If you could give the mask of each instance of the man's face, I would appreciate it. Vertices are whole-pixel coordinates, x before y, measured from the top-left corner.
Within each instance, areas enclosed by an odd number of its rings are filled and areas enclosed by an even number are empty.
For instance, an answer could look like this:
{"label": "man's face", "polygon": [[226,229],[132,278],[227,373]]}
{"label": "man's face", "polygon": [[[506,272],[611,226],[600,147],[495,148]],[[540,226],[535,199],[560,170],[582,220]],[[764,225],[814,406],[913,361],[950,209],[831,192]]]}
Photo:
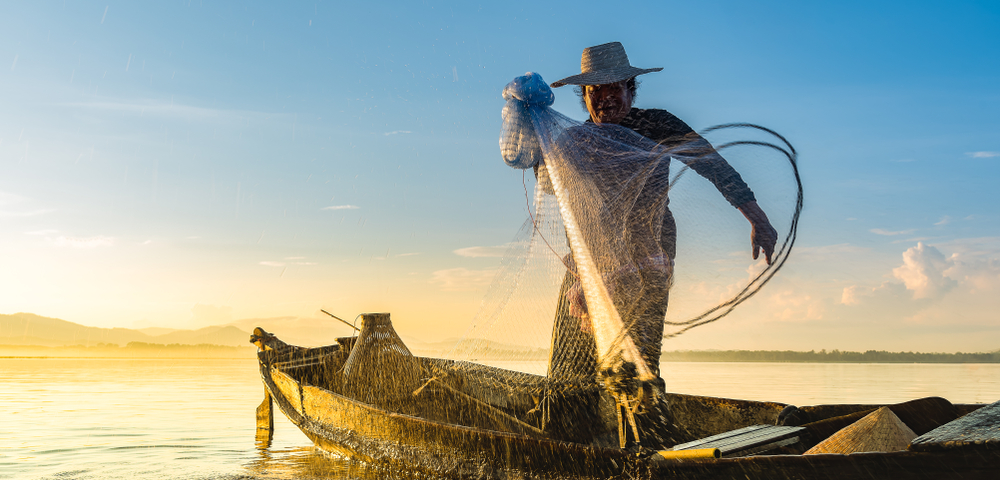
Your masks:
{"label": "man's face", "polygon": [[585,86],[584,95],[587,107],[593,121],[597,123],[606,123],[619,124],[627,115],[632,105],[632,96],[625,80],[612,84]]}

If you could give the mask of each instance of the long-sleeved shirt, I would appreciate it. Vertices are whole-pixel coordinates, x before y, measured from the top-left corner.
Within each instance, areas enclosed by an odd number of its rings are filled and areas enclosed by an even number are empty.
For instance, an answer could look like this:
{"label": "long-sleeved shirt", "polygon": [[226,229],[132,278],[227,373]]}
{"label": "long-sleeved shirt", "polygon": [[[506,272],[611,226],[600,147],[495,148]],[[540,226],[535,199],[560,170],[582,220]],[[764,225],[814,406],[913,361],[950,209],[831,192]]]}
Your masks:
{"label": "long-sleeved shirt", "polygon": [[742,179],[738,172],[687,124],[666,110],[658,109],[644,109],[632,108],[620,125],[630,129],[668,148],[683,146],[684,150],[702,153],[701,157],[686,163],[696,172],[713,183],[730,204],[737,207],[755,199],[753,192]]}

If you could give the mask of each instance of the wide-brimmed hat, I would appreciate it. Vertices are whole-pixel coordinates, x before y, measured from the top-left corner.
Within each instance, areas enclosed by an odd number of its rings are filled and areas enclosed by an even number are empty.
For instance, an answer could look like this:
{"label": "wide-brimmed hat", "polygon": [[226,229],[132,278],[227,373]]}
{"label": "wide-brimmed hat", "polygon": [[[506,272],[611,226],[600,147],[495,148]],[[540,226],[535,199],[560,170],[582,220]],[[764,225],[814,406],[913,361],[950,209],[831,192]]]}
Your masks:
{"label": "wide-brimmed hat", "polygon": [[581,58],[581,73],[562,79],[551,84],[553,88],[560,87],[568,84],[573,85],[601,85],[614,83],[630,79],[638,75],[660,71],[664,68],[657,68],[643,69],[631,66],[624,48],[620,42],[612,42],[584,49]]}
{"label": "wide-brimmed hat", "polygon": [[805,452],[804,455],[831,453],[844,454],[863,452],[886,452],[906,450],[911,441],[918,436],[887,407],[882,407],[854,423],[840,430]]}

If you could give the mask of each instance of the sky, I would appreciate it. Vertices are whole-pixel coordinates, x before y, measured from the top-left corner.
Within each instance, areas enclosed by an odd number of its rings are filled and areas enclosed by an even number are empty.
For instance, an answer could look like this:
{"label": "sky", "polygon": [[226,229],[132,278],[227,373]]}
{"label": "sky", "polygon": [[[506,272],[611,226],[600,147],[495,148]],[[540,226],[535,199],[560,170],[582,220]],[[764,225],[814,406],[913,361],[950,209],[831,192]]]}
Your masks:
{"label": "sky", "polygon": [[[527,216],[522,172],[503,165],[498,146],[505,83],[529,70],[551,81],[578,73],[583,47],[621,40],[634,66],[665,68],[642,78],[637,107],[667,109],[697,129],[728,122],[755,122],[780,132],[797,147],[806,200],[795,249],[776,279],[729,317],[666,342],[664,349],[996,351],[1000,346],[1000,225],[994,196],[1000,177],[1000,6],[995,2],[647,2],[617,8],[606,2],[219,2],[215,1],[113,2],[107,0],[6,2],[0,22],[0,313],[29,312],[92,326],[193,328],[267,318],[297,319],[315,326],[316,342],[350,331],[320,314],[320,307],[349,319],[362,312],[389,311],[403,336],[432,342],[461,336],[475,315],[504,249]],[[572,91],[558,89],[555,109],[579,120],[586,118]]]}

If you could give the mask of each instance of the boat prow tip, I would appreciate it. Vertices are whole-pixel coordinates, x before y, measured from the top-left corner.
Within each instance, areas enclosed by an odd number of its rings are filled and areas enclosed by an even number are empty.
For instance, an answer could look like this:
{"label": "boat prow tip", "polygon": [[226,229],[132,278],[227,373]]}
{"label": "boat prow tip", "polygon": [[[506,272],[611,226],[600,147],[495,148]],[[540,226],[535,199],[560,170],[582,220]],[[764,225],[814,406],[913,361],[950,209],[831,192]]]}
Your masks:
{"label": "boat prow tip", "polygon": [[267,342],[268,342],[277,338],[274,334],[267,332],[260,327],[255,327],[250,337],[249,342],[257,346],[259,349],[264,350],[266,346]]}

